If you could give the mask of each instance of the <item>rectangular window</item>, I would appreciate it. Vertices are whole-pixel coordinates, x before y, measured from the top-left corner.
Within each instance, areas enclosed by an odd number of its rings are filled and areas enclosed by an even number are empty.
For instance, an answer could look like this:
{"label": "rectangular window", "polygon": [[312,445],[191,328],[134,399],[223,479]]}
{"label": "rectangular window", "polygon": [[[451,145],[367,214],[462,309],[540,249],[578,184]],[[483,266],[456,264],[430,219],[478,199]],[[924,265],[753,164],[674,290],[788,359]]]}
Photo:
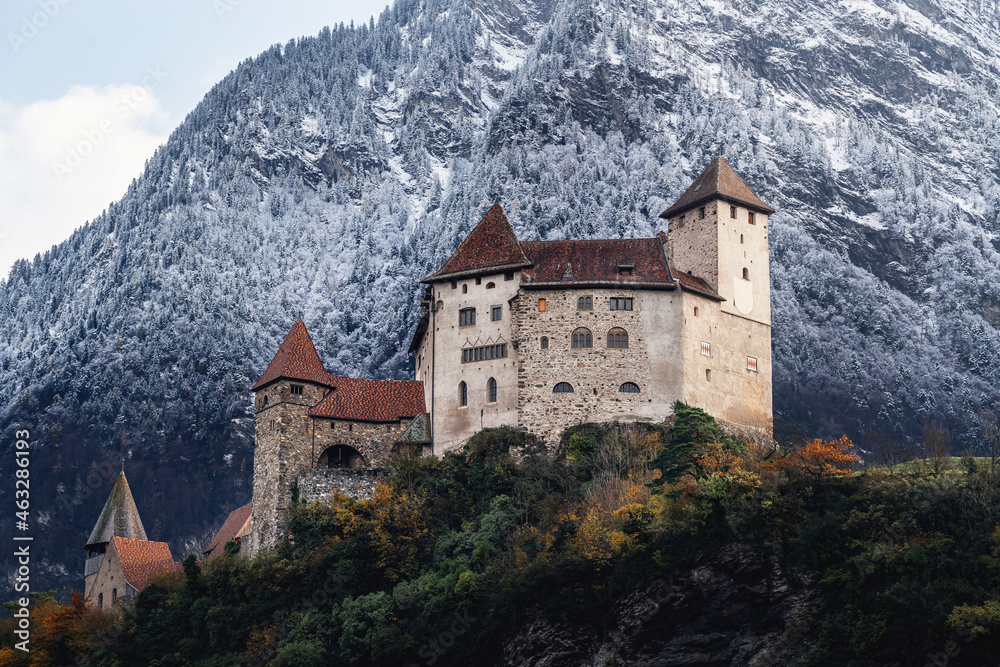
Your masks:
{"label": "rectangular window", "polygon": [[299,395],[303,394],[303,385],[296,385],[292,384],[294,385],[290,385],[290,393],[294,395]]}
{"label": "rectangular window", "polygon": [[755,213],[753,212],[748,212],[748,223],[751,225],[755,225]]}
{"label": "rectangular window", "polygon": [[633,273],[633,266],[618,266],[618,273],[620,277],[632,277]]}
{"label": "rectangular window", "polygon": [[514,272],[506,272],[504,276],[504,280],[506,281],[510,281],[514,280]]}
{"label": "rectangular window", "polygon": [[542,298],[538,300],[538,311],[541,312],[545,312],[546,310],[546,299]]}
{"label": "rectangular window", "polygon": [[590,295],[585,297],[578,297],[578,310],[592,310],[593,306],[593,299]]}
{"label": "rectangular window", "polygon": [[735,206],[730,206],[730,217],[734,219],[737,217],[737,207]]}
{"label": "rectangular window", "polygon": [[452,280],[450,283],[450,288],[452,289],[456,289],[457,287],[457,282],[456,280]]}
{"label": "rectangular window", "polygon": [[466,309],[460,310],[460,326],[468,326],[475,325],[476,321],[476,312],[474,308]]}
{"label": "rectangular window", "polygon": [[467,363],[479,361],[506,358],[507,355],[506,344],[498,344],[494,345],[463,349],[462,352],[462,363]]}
{"label": "rectangular window", "polygon": [[707,356],[711,356],[711,344],[708,342],[702,341],[700,350],[702,355]]}
{"label": "rectangular window", "polygon": [[633,298],[610,298],[610,310],[624,310],[629,311],[633,310]]}
{"label": "rectangular window", "polygon": [[758,372],[757,363],[757,359],[753,357],[747,356],[747,370],[754,372]]}
{"label": "rectangular window", "polygon": [[705,207],[700,207],[699,212],[699,219],[704,219],[705,217]]}
{"label": "rectangular window", "polygon": [[502,306],[493,306],[491,309],[491,321],[501,321],[502,317]]}
{"label": "rectangular window", "polygon": [[481,277],[476,277],[475,280],[475,284],[477,285],[481,285],[482,279]]}

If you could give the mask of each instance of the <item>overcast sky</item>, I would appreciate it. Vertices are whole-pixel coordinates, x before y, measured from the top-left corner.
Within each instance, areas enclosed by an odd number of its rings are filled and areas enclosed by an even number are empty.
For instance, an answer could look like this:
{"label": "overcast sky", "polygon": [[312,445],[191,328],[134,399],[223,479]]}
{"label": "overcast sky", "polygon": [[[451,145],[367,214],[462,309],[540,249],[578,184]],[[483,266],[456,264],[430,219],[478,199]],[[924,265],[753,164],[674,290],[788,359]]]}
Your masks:
{"label": "overcast sky", "polygon": [[317,34],[325,25],[365,21],[383,11],[389,0],[64,0],[2,0],[0,8],[0,180],[0,278],[5,277],[14,261],[49,249],[123,195],[132,179],[140,175],[145,161],[211,88],[242,60],[295,37]]}

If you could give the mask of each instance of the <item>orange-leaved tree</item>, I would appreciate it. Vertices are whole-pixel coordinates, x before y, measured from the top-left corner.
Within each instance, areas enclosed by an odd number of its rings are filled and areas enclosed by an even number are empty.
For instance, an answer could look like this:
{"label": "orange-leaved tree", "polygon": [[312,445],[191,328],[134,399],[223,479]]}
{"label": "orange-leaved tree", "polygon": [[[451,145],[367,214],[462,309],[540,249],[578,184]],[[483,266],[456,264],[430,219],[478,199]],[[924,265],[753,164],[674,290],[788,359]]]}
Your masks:
{"label": "orange-leaved tree", "polygon": [[824,441],[817,438],[800,449],[778,459],[780,467],[790,471],[801,471],[818,479],[825,477],[850,474],[853,470],[854,465],[860,461],[859,457],[853,453],[854,445],[846,435],[837,440]]}

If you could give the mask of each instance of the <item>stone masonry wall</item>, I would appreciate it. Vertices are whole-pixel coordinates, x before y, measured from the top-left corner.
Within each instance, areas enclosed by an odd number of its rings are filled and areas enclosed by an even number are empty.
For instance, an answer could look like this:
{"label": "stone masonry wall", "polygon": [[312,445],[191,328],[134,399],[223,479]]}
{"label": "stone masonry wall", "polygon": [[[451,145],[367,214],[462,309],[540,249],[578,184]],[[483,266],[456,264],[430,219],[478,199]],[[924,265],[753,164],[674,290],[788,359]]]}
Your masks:
{"label": "stone masonry wall", "polygon": [[[551,452],[565,428],[579,423],[615,420],[657,421],[667,416],[678,393],[680,369],[673,363],[668,370],[658,367],[655,377],[651,372],[648,341],[650,334],[645,322],[654,320],[644,314],[644,308],[669,309],[679,297],[672,292],[645,290],[585,289],[523,290],[514,306],[515,339],[518,343],[518,397],[519,425],[540,437]],[[607,333],[614,328],[624,329],[628,334],[628,348],[608,348]],[[572,348],[572,333],[579,328],[590,329],[593,344],[592,348]],[[610,310],[611,297],[633,298],[633,311]],[[658,337],[680,337],[680,325],[655,332]],[[593,310],[577,310],[580,296],[592,296]],[[574,393],[552,393],[558,382],[567,382],[574,386]],[[639,385],[640,393],[623,393],[618,390],[625,381]],[[539,311],[539,299],[546,299],[546,311]],[[548,349],[541,349],[541,339],[548,337]]]}
{"label": "stone masonry wall", "polygon": [[300,499],[304,502],[331,502],[335,493],[340,493],[356,499],[368,499],[372,497],[376,485],[386,480],[391,473],[391,469],[385,468],[372,469],[364,468],[322,469],[318,468],[304,472],[299,479]]}

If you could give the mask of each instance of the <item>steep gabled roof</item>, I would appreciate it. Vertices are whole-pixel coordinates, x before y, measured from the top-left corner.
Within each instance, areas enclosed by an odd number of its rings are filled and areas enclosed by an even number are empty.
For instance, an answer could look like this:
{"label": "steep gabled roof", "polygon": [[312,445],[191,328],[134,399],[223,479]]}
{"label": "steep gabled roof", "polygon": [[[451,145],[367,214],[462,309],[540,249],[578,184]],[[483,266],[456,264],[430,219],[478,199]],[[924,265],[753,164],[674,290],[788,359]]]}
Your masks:
{"label": "steep gabled roof", "polygon": [[163,542],[154,542],[143,540],[136,540],[113,536],[112,541],[126,580],[135,590],[140,591],[147,585],[150,577],[160,572],[175,571],[181,568],[180,564],[173,561],[168,544]]}
{"label": "steep gabled roof", "polygon": [[[521,245],[532,263],[532,267],[522,272],[522,285],[529,286],[561,285],[565,286],[586,285],[631,286],[652,288],[673,289],[676,285],[671,278],[659,239],[655,237],[634,239],[570,240],[525,242]],[[623,275],[623,268],[629,268],[631,275]],[[570,266],[571,275],[567,273],[567,262]]]}
{"label": "steep gabled roof", "polygon": [[329,378],[304,323],[300,320],[295,322],[265,371],[251,390],[256,391],[281,378],[313,382],[322,385],[329,385]]}
{"label": "steep gabled roof", "polygon": [[391,422],[398,421],[402,418],[411,418],[426,411],[424,399],[423,383],[419,381],[396,381],[364,379],[330,375],[329,380],[332,389],[321,402],[310,410],[310,416],[374,422]]}
{"label": "steep gabled roof", "polygon": [[516,269],[530,264],[500,204],[496,203],[489,210],[440,269],[423,281],[426,282],[482,273],[491,270],[495,271]]}
{"label": "steep gabled roof", "polygon": [[227,543],[245,534],[249,528],[252,514],[252,502],[234,510],[229,514],[224,523],[213,539],[207,550],[202,553],[208,558],[222,554]]}
{"label": "steep gabled roof", "polygon": [[136,540],[146,540],[146,535],[123,470],[119,475],[111,492],[86,544],[86,548],[109,543],[114,536]]}
{"label": "steep gabled roof", "polygon": [[771,215],[775,210],[759,199],[736,173],[725,159],[719,155],[710,163],[676,202],[661,214],[660,218],[669,218],[714,199],[720,198]]}
{"label": "steep gabled roof", "polygon": [[684,290],[696,292],[715,300],[720,301],[726,300],[718,294],[706,281],[701,278],[688,273],[681,272],[674,268],[672,274]]}

